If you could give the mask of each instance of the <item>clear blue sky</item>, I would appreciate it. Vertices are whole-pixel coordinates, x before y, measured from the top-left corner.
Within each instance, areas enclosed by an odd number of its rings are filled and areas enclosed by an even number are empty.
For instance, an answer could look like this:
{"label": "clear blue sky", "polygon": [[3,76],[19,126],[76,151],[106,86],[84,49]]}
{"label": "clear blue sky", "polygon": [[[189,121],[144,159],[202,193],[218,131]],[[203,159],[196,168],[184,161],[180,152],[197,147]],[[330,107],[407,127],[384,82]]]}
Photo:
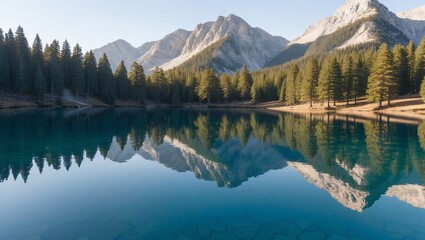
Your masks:
{"label": "clear blue sky", "polygon": [[[1,3],[0,26],[5,30],[11,28],[15,31],[18,25],[24,27],[27,37],[32,45],[35,34],[39,32],[44,44],[58,38],[61,42],[66,38],[73,45],[78,42],[86,50],[99,47],[117,39],[125,39],[135,46],[139,46],[145,42],[160,39],[165,35],[179,28],[191,30],[199,23],[215,20],[220,15],[226,16],[232,13],[244,18],[252,26],[259,27],[274,35],[279,35],[291,40],[303,33],[306,28],[320,19],[330,15],[346,0],[120,0],[116,1],[102,0],[69,0],[65,1],[51,0],[5,0]],[[425,0],[381,0],[388,8],[394,12],[412,9],[425,4]]]}

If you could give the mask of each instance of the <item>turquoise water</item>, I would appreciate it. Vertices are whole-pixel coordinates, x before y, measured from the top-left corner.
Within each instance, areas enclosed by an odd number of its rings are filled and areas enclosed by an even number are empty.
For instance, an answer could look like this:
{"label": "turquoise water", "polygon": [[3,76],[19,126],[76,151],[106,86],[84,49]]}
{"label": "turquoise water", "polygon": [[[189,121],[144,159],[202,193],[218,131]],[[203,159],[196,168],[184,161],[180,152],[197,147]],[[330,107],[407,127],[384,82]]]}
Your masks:
{"label": "turquoise water", "polygon": [[412,122],[394,123],[386,118],[371,120],[332,116],[301,116],[233,110],[190,111],[184,110],[95,109],[91,110],[41,111],[17,110],[0,111],[0,239],[328,239],[425,239],[425,125]]}

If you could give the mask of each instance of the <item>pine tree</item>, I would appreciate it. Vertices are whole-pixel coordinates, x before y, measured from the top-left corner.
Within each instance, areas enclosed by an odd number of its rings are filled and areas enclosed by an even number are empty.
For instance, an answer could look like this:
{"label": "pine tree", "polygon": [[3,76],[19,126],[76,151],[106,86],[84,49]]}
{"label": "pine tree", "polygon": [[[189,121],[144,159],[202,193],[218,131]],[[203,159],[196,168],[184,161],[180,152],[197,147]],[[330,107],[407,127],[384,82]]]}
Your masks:
{"label": "pine tree", "polygon": [[239,72],[236,72],[232,78],[231,83],[231,84],[233,91],[232,96],[233,102],[234,102],[240,98],[240,96],[238,88],[239,80],[240,76]]}
{"label": "pine tree", "polygon": [[299,72],[299,68],[297,64],[292,64],[289,68],[288,75],[286,79],[286,92],[285,94],[286,98],[286,102],[289,104],[293,104],[297,103],[298,99],[297,98],[297,87],[296,89],[297,83],[297,79]]}
{"label": "pine tree", "polygon": [[331,70],[330,75],[331,81],[333,84],[333,103],[335,107],[336,105],[336,100],[342,99],[343,95],[343,92],[341,91],[342,87],[342,80],[343,78],[342,73],[341,66],[335,57],[331,62]]}
{"label": "pine tree", "polygon": [[424,102],[425,102],[425,77],[422,81],[420,92],[421,97]]}
{"label": "pine tree", "polygon": [[396,45],[393,49],[394,62],[395,66],[396,74],[398,80],[399,90],[398,95],[403,95],[409,93],[410,89],[409,72],[409,64],[408,53],[405,47],[401,45]]}
{"label": "pine tree", "polygon": [[208,68],[202,72],[201,80],[198,89],[198,96],[201,101],[205,101],[205,100],[209,103],[216,101],[218,98],[220,91],[219,81],[215,73],[211,68]]}
{"label": "pine tree", "polygon": [[231,96],[233,91],[232,88],[231,80],[230,76],[224,73],[220,77],[220,87],[222,92],[223,98],[225,101],[226,104],[228,100]]}
{"label": "pine tree", "polygon": [[92,93],[92,95],[96,95],[100,94],[98,81],[97,74],[97,62],[93,52],[91,51],[90,51],[85,54],[83,62],[83,66],[85,81],[85,94],[88,99]]}
{"label": "pine tree", "polygon": [[86,87],[84,72],[83,63],[83,56],[81,47],[77,43],[73,50],[73,53],[71,59],[71,67],[70,71],[71,75],[71,86],[73,91],[76,95],[78,100],[80,95],[84,94]]}
{"label": "pine tree", "polygon": [[18,73],[17,84],[16,86],[19,93],[28,93],[29,91],[29,86],[30,84],[28,80],[29,80],[30,76],[30,50],[28,42],[23,29],[20,25],[17,29],[15,37],[16,41],[16,45],[18,61],[19,62],[18,69]]}
{"label": "pine tree", "polygon": [[283,76],[282,81],[279,91],[279,101],[283,101],[281,102],[285,101],[286,97],[286,77],[284,77]]}
{"label": "pine tree", "polygon": [[45,76],[48,83],[48,86],[51,96],[55,96],[60,97],[63,95],[64,86],[63,81],[63,74],[60,59],[60,48],[58,40],[54,40],[49,46],[45,48],[44,56],[44,60],[46,67],[46,74]]}
{"label": "pine tree", "polygon": [[117,87],[117,97],[120,99],[128,99],[129,97],[129,89],[130,83],[128,77],[127,69],[126,69],[124,61],[121,61],[114,74],[115,79]]}
{"label": "pine tree", "polygon": [[145,103],[146,95],[146,79],[144,71],[144,68],[136,62],[134,62],[131,67],[131,69],[129,74],[129,78],[134,93],[134,97],[137,99],[138,103],[144,104]]}
{"label": "pine tree", "polygon": [[417,93],[421,82],[422,80],[425,76],[425,37],[421,42],[416,50],[415,55],[415,64],[414,68],[415,76],[414,88],[414,92]]}
{"label": "pine tree", "polygon": [[366,89],[368,74],[364,63],[360,57],[359,58],[358,56],[356,61],[354,61],[353,70],[353,92],[354,102],[357,103],[358,98],[362,96],[364,96]]}
{"label": "pine tree", "polygon": [[415,57],[416,59],[415,52],[416,50],[413,41],[410,41],[406,48],[406,50],[408,58],[408,69],[409,87],[409,91],[411,94],[415,92],[416,77],[415,74]]}
{"label": "pine tree", "polygon": [[319,98],[319,100],[326,101],[327,101],[327,105],[329,109],[330,105],[330,100],[334,98],[335,92],[334,94],[335,87],[334,89],[335,82],[334,84],[334,79],[331,75],[333,62],[337,61],[335,60],[337,59],[332,59],[332,63],[331,60],[329,59],[325,59],[322,69],[319,76],[319,81],[317,89],[317,93]]}
{"label": "pine tree", "polygon": [[253,82],[253,80],[250,72],[247,67],[247,65],[244,65],[239,75],[238,90],[239,90],[240,96],[242,100],[248,100],[250,97],[251,89]]}
{"label": "pine tree", "polygon": [[0,100],[4,90],[9,87],[9,70],[7,54],[7,47],[5,42],[3,30],[0,27]]}
{"label": "pine tree", "polygon": [[74,88],[72,81],[72,74],[73,76],[72,70],[73,66],[73,62],[71,54],[71,50],[70,45],[67,40],[65,40],[62,45],[62,47],[60,55],[62,72],[63,72],[63,78],[64,86],[67,88]]}
{"label": "pine tree", "polygon": [[349,56],[344,60],[342,68],[342,76],[343,82],[342,87],[343,95],[345,99],[347,106],[353,94],[353,60],[351,56]]}
{"label": "pine tree", "polygon": [[163,69],[156,67],[152,73],[150,78],[151,82],[150,86],[152,90],[153,96],[155,102],[159,102],[159,100],[163,100],[162,101],[166,100],[166,98],[167,94],[163,94],[166,93],[167,86],[167,82]]}
{"label": "pine tree", "polygon": [[303,100],[311,102],[310,103],[310,107],[312,107],[317,94],[317,88],[320,71],[319,64],[317,58],[313,57],[309,60],[307,67],[307,71],[303,79],[301,89],[301,96]]}
{"label": "pine tree", "polygon": [[382,44],[378,51],[377,56],[374,62],[368,82],[367,98],[371,101],[379,101],[379,106],[382,107],[382,102],[386,99],[388,100],[389,104],[392,97],[397,86],[396,71],[395,71],[392,53],[389,48],[387,44]]}
{"label": "pine tree", "polygon": [[32,83],[30,87],[30,91],[34,94],[39,97],[43,95],[42,94],[46,93],[47,89],[46,80],[43,72],[42,69],[44,65],[43,52],[43,48],[41,40],[38,34],[37,34],[31,49],[31,76],[32,74],[31,81]]}
{"label": "pine tree", "polygon": [[189,74],[185,81],[186,97],[188,102],[192,102],[196,100],[196,96],[197,82],[198,82],[196,77],[194,75],[190,74]]}
{"label": "pine tree", "polygon": [[98,67],[97,73],[98,71],[99,86],[100,96],[104,102],[113,105],[115,101],[116,95],[116,85],[110,65],[109,61],[105,53],[99,60]]}
{"label": "pine tree", "polygon": [[46,80],[41,67],[42,66],[38,65],[37,68],[34,80],[34,87],[33,91],[36,97],[40,98],[47,90],[47,85]]}
{"label": "pine tree", "polygon": [[10,90],[17,91],[18,86],[17,85],[18,70],[19,64],[18,60],[17,47],[15,37],[13,32],[10,28],[8,32],[5,36],[5,40],[7,52],[8,65],[9,69],[8,71],[9,73],[9,82],[7,85]]}

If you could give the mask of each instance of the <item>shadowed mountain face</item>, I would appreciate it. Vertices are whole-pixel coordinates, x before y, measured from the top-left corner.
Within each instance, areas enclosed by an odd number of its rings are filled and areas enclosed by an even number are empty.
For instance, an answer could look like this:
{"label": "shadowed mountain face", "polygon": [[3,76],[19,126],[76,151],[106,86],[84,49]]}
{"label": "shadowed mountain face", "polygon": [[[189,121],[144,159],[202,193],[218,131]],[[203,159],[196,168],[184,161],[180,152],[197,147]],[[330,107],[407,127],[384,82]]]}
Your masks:
{"label": "shadowed mountain face", "polygon": [[0,180],[6,181],[22,177],[25,182],[31,181],[30,171],[33,167],[38,168],[41,174],[46,167],[58,170],[80,167],[82,162],[92,160],[97,153],[107,159],[124,164],[128,161],[144,160],[155,161],[178,172],[191,172],[199,179],[216,182],[219,187],[235,188],[252,178],[265,174],[270,171],[289,167],[297,171],[310,183],[328,192],[330,196],[347,208],[360,212],[371,206],[383,195],[397,198],[419,208],[425,208],[425,134],[425,123],[419,126],[355,119],[337,120],[335,116],[304,117],[287,114],[269,114],[250,112],[167,110],[148,111],[136,109],[115,110],[17,111],[1,111],[0,119]]}

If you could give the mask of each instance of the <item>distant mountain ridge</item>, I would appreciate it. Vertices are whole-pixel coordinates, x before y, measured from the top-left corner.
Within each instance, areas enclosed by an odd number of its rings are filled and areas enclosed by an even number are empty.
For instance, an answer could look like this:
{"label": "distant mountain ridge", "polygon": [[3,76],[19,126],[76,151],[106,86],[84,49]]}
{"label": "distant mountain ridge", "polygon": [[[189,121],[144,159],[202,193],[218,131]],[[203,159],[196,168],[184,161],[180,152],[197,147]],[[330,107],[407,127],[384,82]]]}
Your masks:
{"label": "distant mountain ridge", "polygon": [[116,41],[93,51],[98,59],[105,52],[111,61],[111,66],[114,70],[123,59],[128,67],[135,61],[143,65],[147,73],[157,66],[167,70],[177,67],[181,67],[185,70],[198,71],[210,66],[218,73],[226,72],[230,73],[238,71],[245,63],[251,71],[284,63],[303,56],[320,54],[353,46],[379,44],[385,42],[392,46],[396,44],[405,44],[412,40],[417,46],[425,35],[425,5],[412,10],[395,14],[377,0],[347,0],[332,16],[321,20],[306,29],[305,33],[290,42],[282,37],[273,36],[261,29],[252,27],[240,17],[233,15],[225,17],[219,16],[216,21],[198,24],[193,31],[179,29],[157,41],[147,43],[138,48],[132,46],[123,40]]}
{"label": "distant mountain ridge", "polygon": [[219,45],[209,60],[218,59],[223,65],[213,65],[216,71],[221,72],[232,72],[239,70],[240,66],[245,64],[252,70],[259,69],[281,52],[289,41],[282,37],[273,36],[261,29],[252,27],[240,17],[233,15],[227,17],[220,16],[216,21],[198,24],[194,31],[188,31],[180,29],[164,37],[163,39],[145,44],[139,48],[135,48],[123,40],[119,40],[102,47],[94,50],[95,55],[98,59],[104,52],[108,55],[112,68],[115,69],[121,60],[125,61],[128,68],[134,60],[143,65],[148,72],[157,66],[161,67],[166,70],[179,66],[210,47],[219,42],[231,38],[235,44],[231,46],[227,45],[223,49]]}
{"label": "distant mountain ridge", "polygon": [[266,65],[271,66],[278,65],[305,55],[309,55],[326,53],[336,49],[342,49],[359,45],[387,43],[392,46],[396,44],[405,44],[411,40],[418,44],[425,35],[425,23],[423,14],[425,6],[409,11],[403,13],[395,14],[377,0],[347,0],[333,15],[319,21],[307,29],[304,34],[298,37],[289,43],[287,48],[274,59]]}

